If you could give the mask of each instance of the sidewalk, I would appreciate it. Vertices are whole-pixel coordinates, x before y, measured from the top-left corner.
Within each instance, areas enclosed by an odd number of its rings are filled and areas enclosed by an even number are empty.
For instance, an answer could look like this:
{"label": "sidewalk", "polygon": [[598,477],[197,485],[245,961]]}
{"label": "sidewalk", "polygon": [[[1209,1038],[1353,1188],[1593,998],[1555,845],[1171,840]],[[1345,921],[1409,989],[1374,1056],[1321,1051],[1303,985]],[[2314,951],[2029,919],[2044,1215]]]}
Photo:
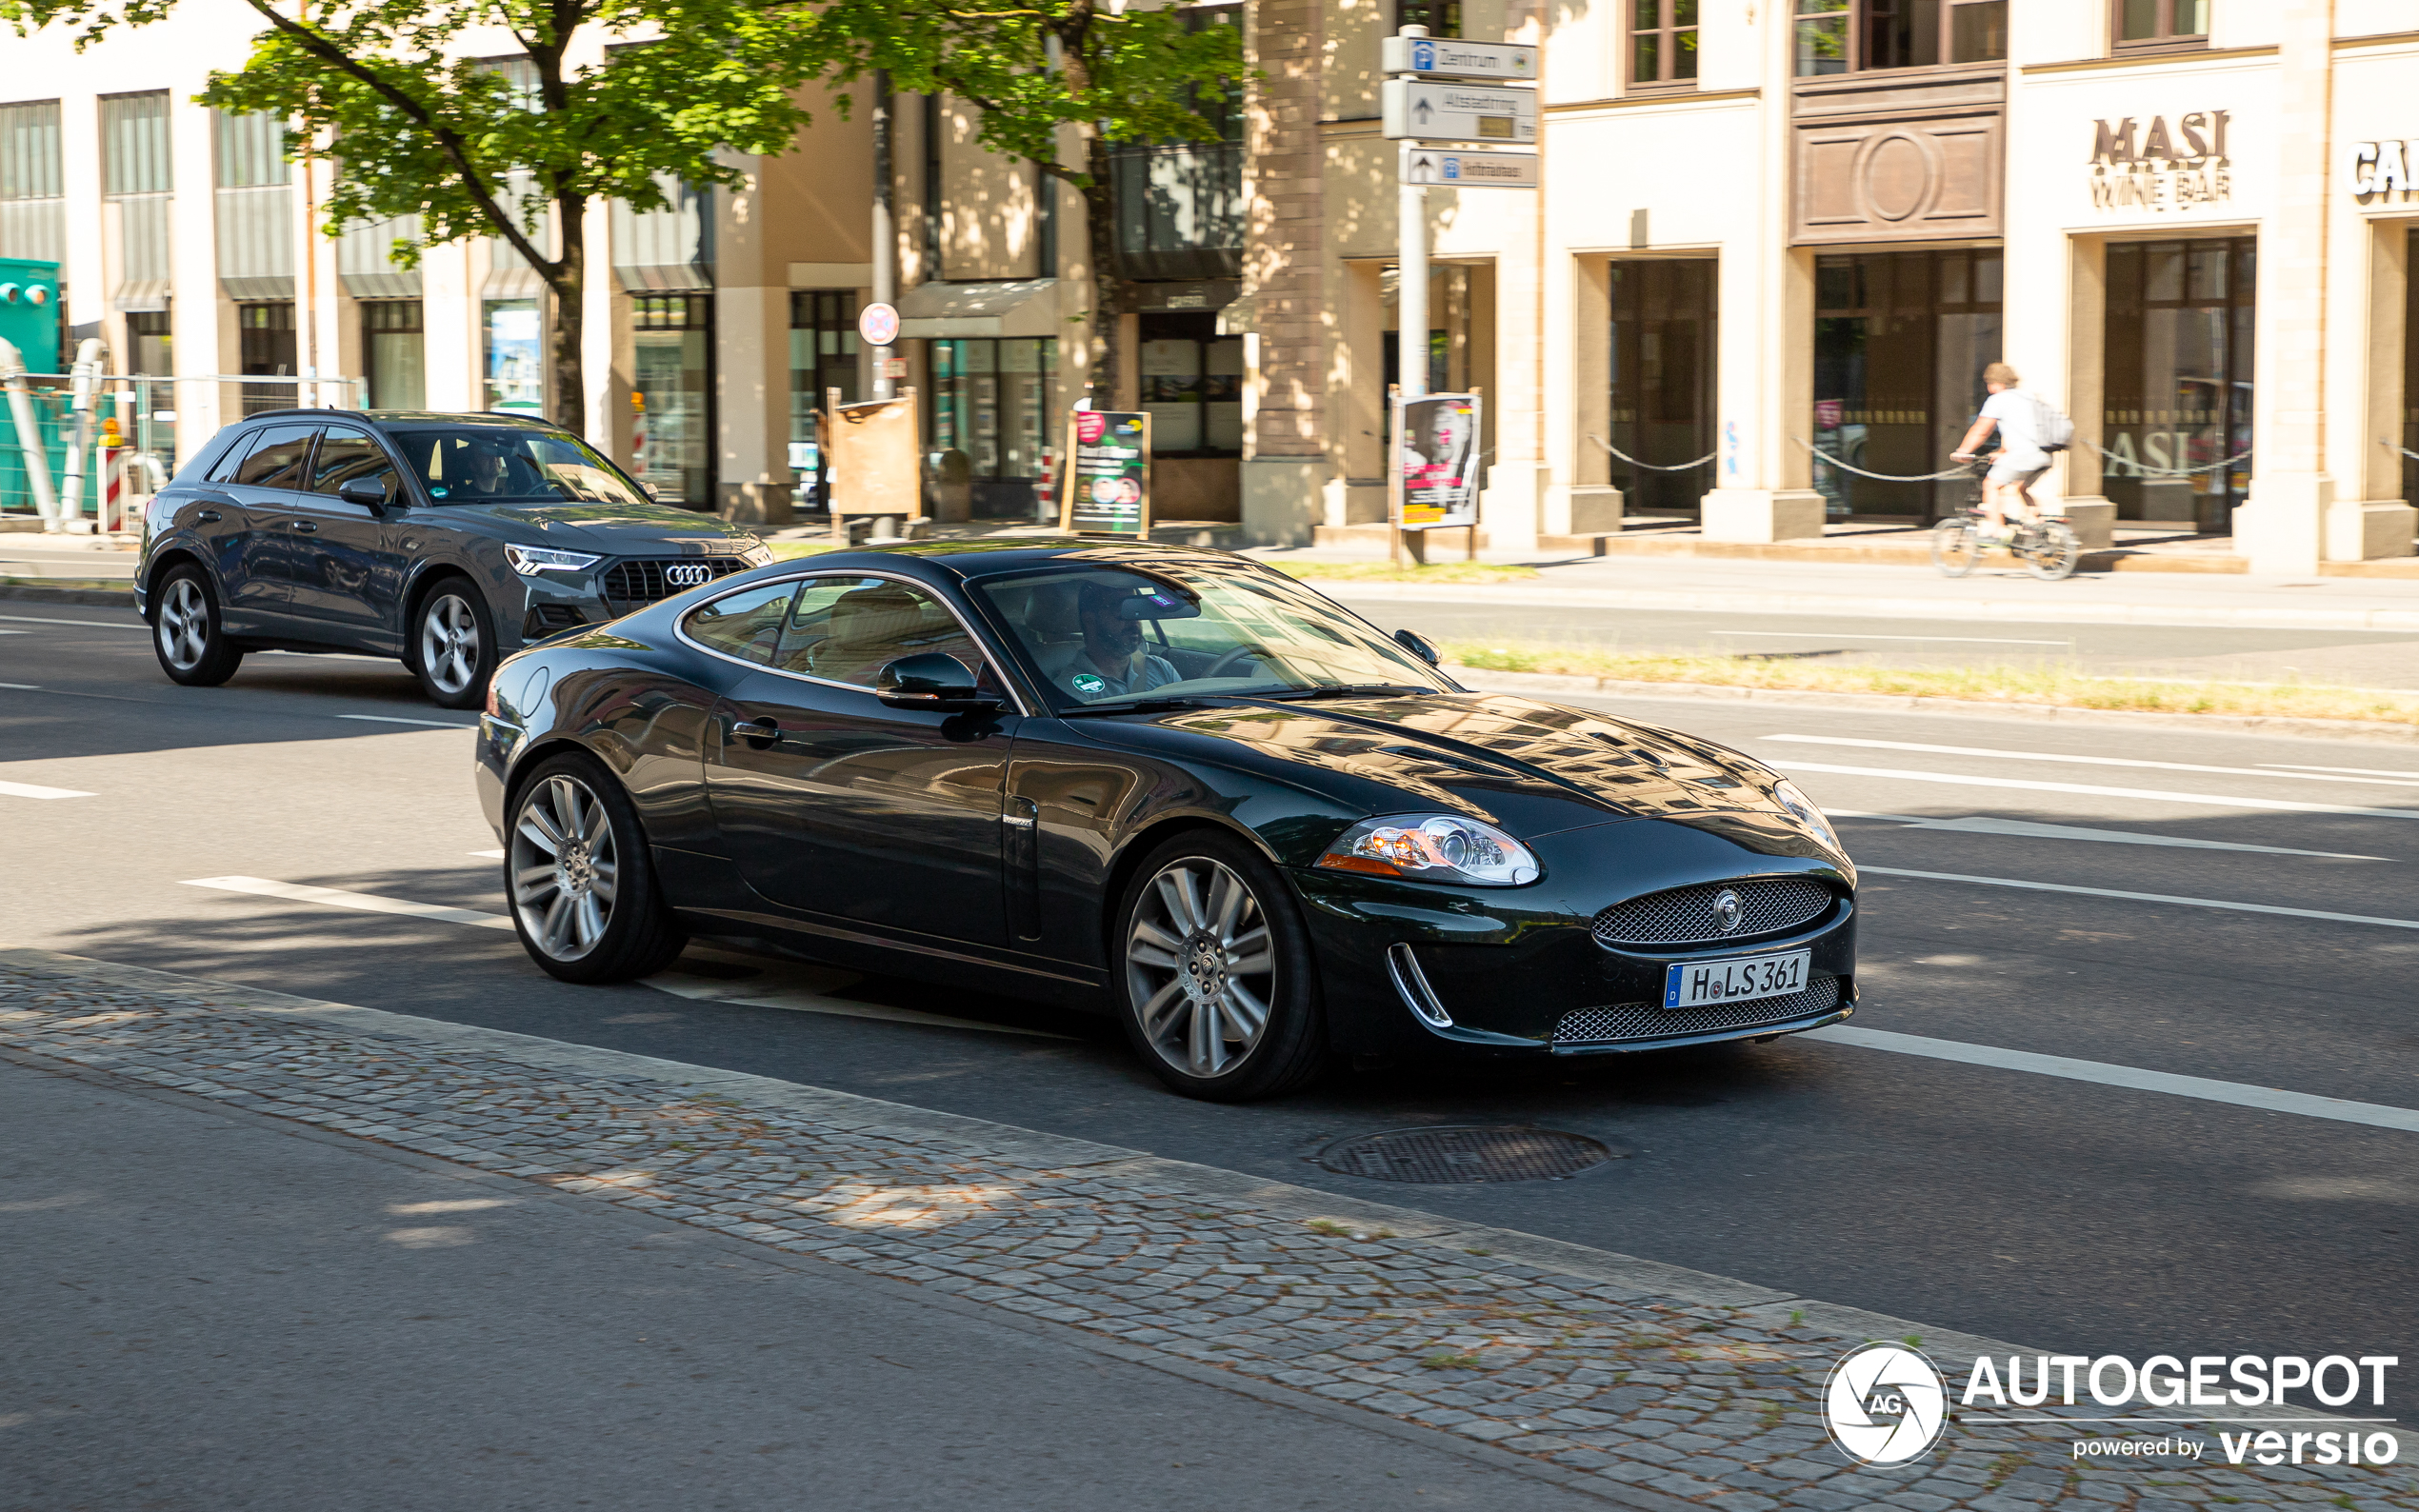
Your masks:
{"label": "sidewalk", "polygon": [[[2242,1468],[2176,1459],[2075,1462],[2069,1445],[2097,1427],[1951,1425],[1929,1456],[1894,1471],[1851,1470],[1826,1439],[1815,1403],[1830,1361],[1866,1338],[1915,1335],[1955,1382],[1991,1343],[1672,1267],[1104,1146],[790,1084],[22,950],[0,951],[0,1045],[232,1111],[221,1133],[112,1123],[107,1098],[75,1139],[13,1137],[11,1235],[44,1235],[9,1263],[63,1318],[15,1367],[43,1381],[0,1413],[30,1412],[50,1447],[18,1437],[0,1449],[54,1477],[224,1477],[257,1491],[270,1462],[437,1493],[395,1504],[521,1505],[554,1472],[605,1505],[662,1505],[686,1475],[717,1492],[701,1505],[766,1506],[782,1469],[835,1505],[1564,1506],[1575,1490],[1638,1508],[2027,1511],[2051,1505],[2166,1512],[2204,1503],[2419,1508],[2412,1468]],[[411,1165],[428,1181],[350,1178],[315,1148],[302,1168],[260,1153],[269,1120]],[[604,1239],[561,1236],[608,1209],[644,1224],[608,1265]],[[221,1281],[248,1287],[270,1316],[214,1313]],[[390,1293],[383,1266],[453,1258]],[[333,1505],[318,1486],[245,1505]],[[1086,1376],[1030,1339],[1100,1356]],[[1203,1461],[1209,1489],[1187,1500],[1180,1469]],[[52,1240],[90,1206],[90,1231]]]}

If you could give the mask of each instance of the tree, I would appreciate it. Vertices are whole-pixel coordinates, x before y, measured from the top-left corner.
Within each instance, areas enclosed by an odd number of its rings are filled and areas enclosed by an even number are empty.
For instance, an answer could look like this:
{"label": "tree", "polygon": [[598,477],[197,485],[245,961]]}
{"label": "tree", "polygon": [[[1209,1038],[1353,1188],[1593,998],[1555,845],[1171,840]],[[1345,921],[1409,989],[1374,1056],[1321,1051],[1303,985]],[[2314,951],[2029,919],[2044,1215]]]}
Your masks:
{"label": "tree", "polygon": [[[810,118],[791,93],[829,63],[812,12],[784,0],[293,0],[291,15],[268,0],[247,0],[268,24],[240,71],[215,73],[199,102],[228,111],[270,113],[290,123],[288,152],[331,155],[340,165],[323,229],[330,237],[356,220],[419,215],[423,233],[395,251],[407,266],[425,249],[483,233],[501,237],[524,257],[552,293],[552,409],[557,421],[586,430],[582,331],[588,269],[584,214],[594,201],[619,199],[643,211],[666,208],[662,180],[738,186],[746,177],[717,151],[775,154],[790,149]],[[49,24],[75,28],[79,50],[119,27],[138,27],[166,18],[177,0],[0,0],[0,13],[21,36]],[[462,55],[482,31],[509,31],[527,60],[520,70]],[[605,49],[601,63],[581,67],[567,61],[599,38],[643,40]],[[547,255],[543,227],[550,209],[558,254]]]}
{"label": "tree", "polygon": [[[956,96],[982,110],[977,140],[988,150],[1027,160],[1081,193],[1092,286],[1090,389],[1104,407],[1113,404],[1118,382],[1115,321],[1128,308],[1128,285],[1117,274],[1111,148],[1119,144],[1218,140],[1219,128],[1194,107],[1203,93],[1224,94],[1247,75],[1238,27],[1195,27],[1182,8],[1129,9],[1124,0],[830,0],[818,12],[842,84],[886,69],[898,90]],[[1084,146],[1080,169],[1060,162],[1058,133],[1074,127]]]}

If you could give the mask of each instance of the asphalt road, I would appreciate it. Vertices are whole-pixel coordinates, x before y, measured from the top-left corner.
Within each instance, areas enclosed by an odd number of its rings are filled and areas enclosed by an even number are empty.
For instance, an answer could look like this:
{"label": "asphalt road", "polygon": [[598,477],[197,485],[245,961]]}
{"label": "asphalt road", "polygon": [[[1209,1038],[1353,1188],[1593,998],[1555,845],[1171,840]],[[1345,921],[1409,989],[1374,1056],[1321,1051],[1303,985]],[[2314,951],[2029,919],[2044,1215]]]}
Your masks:
{"label": "asphalt road", "polygon": [[[791,1079],[1088,1138],[1654,1258],[1889,1313],[2072,1353],[2419,1354],[2419,1166],[2410,1131],[1808,1038],[1734,1050],[1560,1063],[1532,1069],[1348,1073],[1295,1100],[1244,1108],[1193,1104],[1166,1094],[1102,1026],[1004,1003],[699,950],[655,985],[575,989],[538,973],[507,930],[191,882],[236,877],[498,915],[504,906],[490,834],[470,795],[468,718],[429,707],[395,666],[359,659],[258,656],[225,688],[181,690],[158,675],[140,629],[104,610],[1,606],[0,783],[90,794],[50,800],[0,789],[9,942]],[[1669,701],[1616,706],[1782,762],[1827,806],[1879,816],[1840,819],[1864,877],[1862,1027],[2409,1109],[2419,1106],[2419,747]],[[1327,1173],[1309,1158],[1330,1140],[1406,1124],[1529,1121],[1602,1138],[1627,1157],[1569,1183],[1412,1187]],[[2115,892],[2304,911],[2282,915],[2107,895]],[[791,990],[790,1008],[716,1001]],[[2053,892],[1947,877],[2050,884]]]}

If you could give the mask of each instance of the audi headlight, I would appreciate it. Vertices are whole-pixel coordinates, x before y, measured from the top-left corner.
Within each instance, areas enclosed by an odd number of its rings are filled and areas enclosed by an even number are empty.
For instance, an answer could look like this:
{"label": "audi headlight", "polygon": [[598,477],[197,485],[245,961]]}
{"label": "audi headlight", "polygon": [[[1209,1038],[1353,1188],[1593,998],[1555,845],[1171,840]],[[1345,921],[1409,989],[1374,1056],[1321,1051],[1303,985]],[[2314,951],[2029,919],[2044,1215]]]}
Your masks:
{"label": "audi headlight", "polygon": [[1822,810],[1790,781],[1785,778],[1777,782],[1772,789],[1775,800],[1817,837],[1836,849],[1843,848],[1836,832]]}
{"label": "audi headlight", "polygon": [[1319,867],[1425,881],[1509,886],[1533,882],[1541,869],[1529,848],[1491,825],[1457,815],[1409,815],[1366,820],[1346,832],[1314,863]]}
{"label": "audi headlight", "polygon": [[740,554],[740,560],[750,567],[759,567],[770,564],[775,559],[769,545],[759,542]]}
{"label": "audi headlight", "polygon": [[602,559],[599,555],[508,543],[503,548],[514,572],[524,576],[534,576],[547,572],[577,572],[587,569]]}

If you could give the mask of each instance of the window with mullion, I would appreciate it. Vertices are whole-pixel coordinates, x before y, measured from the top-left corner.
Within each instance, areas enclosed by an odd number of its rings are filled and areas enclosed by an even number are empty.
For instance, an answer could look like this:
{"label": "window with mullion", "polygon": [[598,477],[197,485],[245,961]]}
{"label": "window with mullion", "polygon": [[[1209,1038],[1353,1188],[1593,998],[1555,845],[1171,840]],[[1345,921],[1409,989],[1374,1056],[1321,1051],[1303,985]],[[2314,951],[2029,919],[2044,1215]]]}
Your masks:
{"label": "window with mullion", "polygon": [[1698,77],[1698,0],[1630,0],[1631,23],[1629,54],[1629,81],[1632,87],[1692,86]]}
{"label": "window with mullion", "polygon": [[[2007,57],[2008,0],[1795,0],[1792,70],[1801,78],[1861,71],[1998,61]],[[2206,0],[2172,0],[2177,5],[2203,4]]]}
{"label": "window with mullion", "polygon": [[2121,48],[2170,46],[2205,41],[2209,29],[2209,0],[2116,0],[2113,10],[2116,44]]}

